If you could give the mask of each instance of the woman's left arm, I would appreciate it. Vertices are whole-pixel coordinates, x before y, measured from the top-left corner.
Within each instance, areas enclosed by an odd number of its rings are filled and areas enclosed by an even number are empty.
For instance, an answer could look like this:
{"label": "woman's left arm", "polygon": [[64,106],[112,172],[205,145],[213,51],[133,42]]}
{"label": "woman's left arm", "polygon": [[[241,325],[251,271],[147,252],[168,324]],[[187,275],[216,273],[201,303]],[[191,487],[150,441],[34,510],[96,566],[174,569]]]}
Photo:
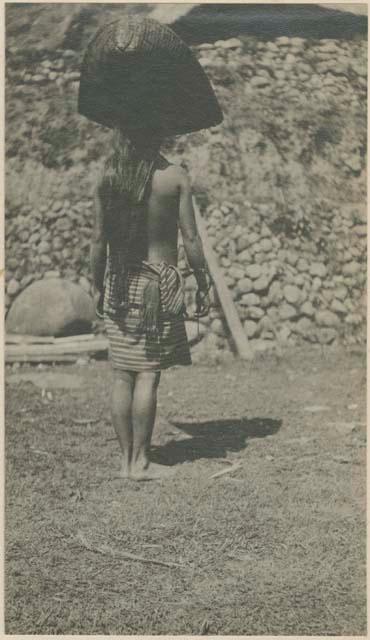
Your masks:
{"label": "woman's left arm", "polygon": [[104,216],[104,211],[98,187],[94,195],[95,215],[93,231],[90,252],[90,265],[92,273],[94,286],[96,290],[100,295],[103,292],[107,253],[107,240],[105,231]]}

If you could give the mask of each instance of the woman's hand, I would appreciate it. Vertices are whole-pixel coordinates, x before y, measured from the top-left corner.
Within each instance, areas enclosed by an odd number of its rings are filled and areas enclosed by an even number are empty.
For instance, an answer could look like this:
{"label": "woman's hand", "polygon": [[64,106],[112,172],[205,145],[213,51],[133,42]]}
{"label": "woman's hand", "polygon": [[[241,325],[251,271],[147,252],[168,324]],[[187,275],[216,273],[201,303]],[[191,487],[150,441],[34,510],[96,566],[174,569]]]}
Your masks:
{"label": "woman's hand", "polygon": [[99,319],[103,319],[104,315],[104,309],[103,311],[104,303],[104,290],[98,291],[100,290],[95,289],[94,292],[93,297],[95,308],[95,312],[97,316]]}
{"label": "woman's hand", "polygon": [[210,300],[208,294],[209,288],[205,289],[198,289],[195,296],[196,302],[196,316],[204,316],[208,314],[210,307]]}

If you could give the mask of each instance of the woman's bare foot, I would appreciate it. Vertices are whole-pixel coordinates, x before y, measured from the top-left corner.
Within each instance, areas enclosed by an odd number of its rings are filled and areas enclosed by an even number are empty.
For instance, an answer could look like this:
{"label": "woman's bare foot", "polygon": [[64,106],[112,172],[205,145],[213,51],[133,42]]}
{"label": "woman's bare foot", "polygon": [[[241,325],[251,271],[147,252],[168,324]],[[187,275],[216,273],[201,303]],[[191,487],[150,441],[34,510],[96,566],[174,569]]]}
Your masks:
{"label": "woman's bare foot", "polygon": [[174,470],[162,465],[154,463],[149,463],[146,465],[134,465],[131,467],[130,478],[135,481],[149,481],[160,480],[165,479],[173,475]]}
{"label": "woman's bare foot", "polygon": [[125,479],[131,478],[130,477],[130,467],[129,463],[125,460],[122,460],[121,466],[120,477],[120,478]]}

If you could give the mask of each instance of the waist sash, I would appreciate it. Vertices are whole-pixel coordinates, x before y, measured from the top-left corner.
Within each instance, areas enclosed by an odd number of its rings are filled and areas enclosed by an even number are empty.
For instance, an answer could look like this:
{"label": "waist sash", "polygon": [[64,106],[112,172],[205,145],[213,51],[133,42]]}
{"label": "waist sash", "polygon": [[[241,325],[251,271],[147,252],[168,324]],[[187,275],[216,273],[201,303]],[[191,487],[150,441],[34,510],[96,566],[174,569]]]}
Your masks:
{"label": "waist sash", "polygon": [[[185,299],[183,278],[176,266],[165,263],[151,263],[147,261],[139,261],[120,265],[119,271],[110,268],[108,275],[108,294],[104,311],[112,318],[129,316],[131,311],[136,310],[131,316],[135,316],[136,320],[133,324],[136,331],[140,329],[147,331],[149,335],[157,334],[159,329],[159,316],[182,316],[185,312]],[[147,281],[142,289],[139,302],[130,299],[129,277],[136,274],[144,277]]]}

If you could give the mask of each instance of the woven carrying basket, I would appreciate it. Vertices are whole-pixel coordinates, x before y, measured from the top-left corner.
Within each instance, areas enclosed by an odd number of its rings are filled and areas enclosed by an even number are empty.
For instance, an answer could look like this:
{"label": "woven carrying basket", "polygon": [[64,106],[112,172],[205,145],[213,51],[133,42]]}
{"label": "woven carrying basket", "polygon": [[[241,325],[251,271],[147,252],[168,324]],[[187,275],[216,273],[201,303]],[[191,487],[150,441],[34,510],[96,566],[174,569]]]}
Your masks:
{"label": "woven carrying basket", "polygon": [[171,29],[151,19],[140,19],[129,17],[107,24],[98,31],[88,46],[82,64],[78,107],[79,113],[94,121],[109,127],[118,127],[128,130],[154,130],[165,136],[186,133],[217,125],[223,118],[221,110],[209,81],[193,52]]}

